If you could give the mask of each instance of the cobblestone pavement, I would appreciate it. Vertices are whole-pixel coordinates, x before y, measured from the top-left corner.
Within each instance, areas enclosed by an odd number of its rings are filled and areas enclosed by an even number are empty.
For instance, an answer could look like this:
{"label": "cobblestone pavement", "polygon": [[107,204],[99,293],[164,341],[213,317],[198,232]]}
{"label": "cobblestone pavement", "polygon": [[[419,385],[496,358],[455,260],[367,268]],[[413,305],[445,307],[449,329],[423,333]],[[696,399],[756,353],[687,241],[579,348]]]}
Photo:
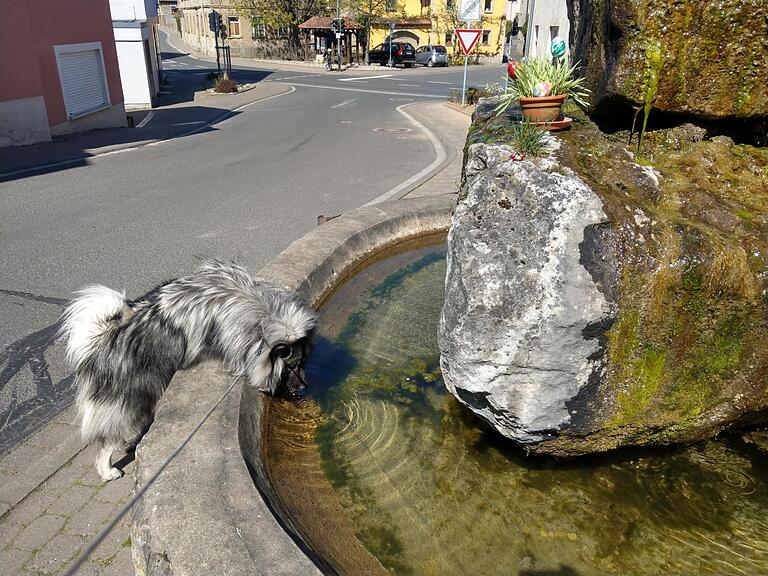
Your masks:
{"label": "cobblestone pavement", "polygon": [[[96,454],[95,447],[83,447],[74,408],[69,407],[0,461],[0,576],[33,575],[61,575],[83,549],[112,518],[129,498],[135,486],[132,461],[123,467],[126,477],[104,484],[97,475],[93,465]],[[449,161],[440,171],[406,195],[413,196],[432,194],[456,193],[460,176],[464,142],[469,124],[468,115],[433,101],[410,107],[409,112],[432,129],[447,148]],[[130,551],[130,512],[92,555],[78,573],[87,576],[123,576],[135,573]]]}
{"label": "cobblestone pavement", "polygon": [[[95,448],[83,447],[73,408],[69,408],[0,461],[0,575],[60,575],[128,499],[135,485],[132,462],[124,466],[125,478],[104,484],[94,470]],[[129,537],[129,513],[95,551],[78,573],[84,575],[122,576],[134,574]]]}

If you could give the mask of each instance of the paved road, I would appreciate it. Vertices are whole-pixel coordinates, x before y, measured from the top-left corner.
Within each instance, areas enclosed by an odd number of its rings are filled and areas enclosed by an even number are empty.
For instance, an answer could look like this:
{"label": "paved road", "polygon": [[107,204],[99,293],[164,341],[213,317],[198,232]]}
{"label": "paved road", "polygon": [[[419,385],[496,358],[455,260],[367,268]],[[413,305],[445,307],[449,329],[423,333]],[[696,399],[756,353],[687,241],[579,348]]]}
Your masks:
{"label": "paved road", "polygon": [[[365,70],[350,69],[341,72],[301,66],[281,65],[278,70],[267,65],[242,59],[233,59],[235,70],[244,73],[249,72],[268,81],[280,82],[296,86],[322,88],[328,90],[366,94],[393,95],[418,98],[446,99],[451,88],[462,89],[463,66],[430,68],[420,66],[408,69],[398,67],[372,66]],[[174,76],[192,74],[204,76],[210,67],[215,65],[215,59],[207,57],[200,58],[187,54],[180,54],[173,49],[175,53],[165,53],[163,67],[173,81]],[[489,83],[499,81],[505,70],[505,66],[500,63],[495,65],[467,66],[467,86],[484,86]]]}
{"label": "paved road", "polygon": [[[316,216],[343,213],[383,194],[434,160],[435,152],[428,138],[395,109],[402,104],[444,96],[462,78],[459,70],[391,70],[337,73],[309,70],[269,70],[262,66],[239,67],[241,77],[292,84],[292,92],[249,106],[212,128],[156,146],[91,159],[87,164],[0,183],[0,456],[72,401],[72,379],[63,360],[63,343],[56,338],[58,316],[73,291],[89,283],[102,283],[136,296],[163,280],[190,272],[199,257],[234,259],[255,271],[316,224]],[[190,76],[205,75],[211,64],[167,49],[164,67],[172,85],[165,104],[185,95]],[[473,69],[473,78],[494,80],[499,70]]]}

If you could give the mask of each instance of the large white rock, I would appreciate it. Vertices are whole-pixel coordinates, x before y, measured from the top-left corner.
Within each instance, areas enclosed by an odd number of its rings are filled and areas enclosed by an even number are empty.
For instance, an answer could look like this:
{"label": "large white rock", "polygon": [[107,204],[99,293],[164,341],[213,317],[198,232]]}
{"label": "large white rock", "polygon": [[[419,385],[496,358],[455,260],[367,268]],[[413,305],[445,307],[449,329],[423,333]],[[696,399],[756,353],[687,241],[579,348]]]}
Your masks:
{"label": "large white rock", "polygon": [[511,148],[474,143],[468,150],[464,187],[454,214],[449,239],[445,302],[442,314],[439,339],[444,380],[451,393],[505,436],[528,446],[550,439],[566,428],[579,427],[580,395],[590,384],[599,382],[605,358],[601,336],[611,322],[614,312],[598,273],[594,279],[584,264],[595,270],[591,238],[606,220],[599,197],[576,177],[546,171],[532,162],[510,160]]}

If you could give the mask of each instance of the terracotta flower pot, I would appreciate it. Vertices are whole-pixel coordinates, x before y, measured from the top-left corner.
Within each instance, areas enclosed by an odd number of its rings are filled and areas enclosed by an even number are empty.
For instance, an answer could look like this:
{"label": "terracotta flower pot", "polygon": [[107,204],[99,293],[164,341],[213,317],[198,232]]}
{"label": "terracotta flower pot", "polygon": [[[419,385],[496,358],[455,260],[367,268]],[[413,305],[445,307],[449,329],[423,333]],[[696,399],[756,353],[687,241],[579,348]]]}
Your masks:
{"label": "terracotta flower pot", "polygon": [[557,119],[560,113],[561,108],[567,96],[566,94],[554,96],[526,97],[519,98],[523,116],[531,122],[551,122]]}

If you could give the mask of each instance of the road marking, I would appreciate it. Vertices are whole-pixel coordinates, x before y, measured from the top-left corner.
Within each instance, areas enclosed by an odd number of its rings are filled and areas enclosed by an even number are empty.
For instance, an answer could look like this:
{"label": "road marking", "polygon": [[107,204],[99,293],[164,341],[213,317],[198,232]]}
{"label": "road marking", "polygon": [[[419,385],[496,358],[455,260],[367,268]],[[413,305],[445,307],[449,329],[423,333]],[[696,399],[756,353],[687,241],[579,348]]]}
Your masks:
{"label": "road marking", "polygon": [[420,85],[418,84],[411,84],[399,83],[396,85],[406,87],[417,87]]}
{"label": "road marking", "polygon": [[427,83],[438,84],[443,84],[450,85],[454,84],[452,82],[436,81],[427,81]]}
{"label": "road marking", "polygon": [[[365,93],[385,95],[396,96],[404,96],[439,99],[444,100],[448,99],[446,95],[426,94],[411,93],[405,92],[397,92],[377,90],[346,87],[330,86],[317,85],[291,82],[287,82],[288,85],[302,87],[324,89]],[[279,80],[275,80],[275,82],[280,82]]]}
{"label": "road marking", "polygon": [[335,109],[340,108],[353,103],[359,99],[358,97],[353,97],[355,98],[350,98],[338,104],[331,106],[331,109]]}
{"label": "road marking", "polygon": [[439,140],[427,127],[403,110],[403,108],[414,104],[404,104],[396,107],[396,111],[403,115],[413,124],[425,133],[430,140],[436,152],[436,157],[433,162],[419,172],[393,188],[363,205],[366,206],[372,205],[395,197],[399,198],[411,191],[409,187],[428,175],[445,161],[447,157],[445,149]]}
{"label": "road marking", "polygon": [[147,115],[140,123],[136,125],[136,128],[143,128],[151,119],[154,115],[154,111],[150,111]]}
{"label": "road marking", "polygon": [[316,74],[305,74],[303,75],[293,76],[282,78],[277,78],[275,81],[279,82],[292,79],[309,77],[316,76]]}
{"label": "road marking", "polygon": [[194,125],[203,124],[206,122],[204,121],[189,121],[191,122],[186,122],[170,124],[172,126],[179,126]]}
{"label": "road marking", "polygon": [[207,68],[205,66],[195,65],[194,67],[197,69],[203,69]]}
{"label": "road marking", "polygon": [[177,61],[176,64],[182,66],[189,66],[189,64],[184,62],[181,62]]}
{"label": "road marking", "polygon": [[392,74],[384,74],[380,75],[361,77],[355,77],[338,79],[338,81],[345,82],[351,82],[371,79],[375,79],[392,77]]}

